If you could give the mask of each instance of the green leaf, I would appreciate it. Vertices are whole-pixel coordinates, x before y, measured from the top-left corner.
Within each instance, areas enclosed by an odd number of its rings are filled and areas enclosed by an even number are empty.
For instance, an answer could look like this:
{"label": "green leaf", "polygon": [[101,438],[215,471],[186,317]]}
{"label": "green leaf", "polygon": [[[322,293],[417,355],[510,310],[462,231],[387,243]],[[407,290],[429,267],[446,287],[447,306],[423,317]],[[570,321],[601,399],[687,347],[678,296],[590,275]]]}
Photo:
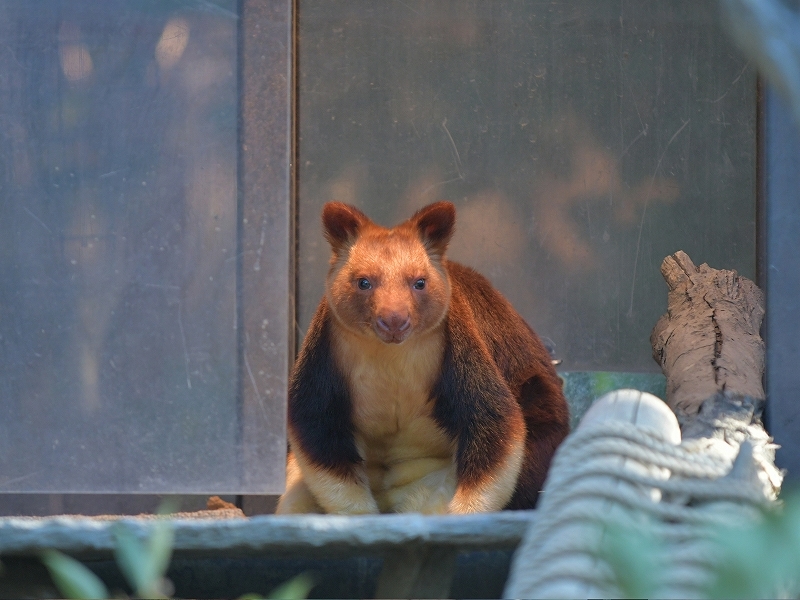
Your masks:
{"label": "green leaf", "polygon": [[273,590],[267,597],[269,600],[301,600],[306,598],[314,585],[314,581],[310,575],[306,573],[301,573]]}
{"label": "green leaf", "polygon": [[171,521],[165,518],[178,510],[177,501],[168,498],[158,507],[157,514],[162,517],[154,522],[152,533],[147,541],[147,554],[149,558],[148,568],[150,576],[154,580],[163,578],[169,566],[174,542],[174,533]]}
{"label": "green leaf", "polygon": [[130,586],[137,592],[145,587],[147,582],[146,565],[147,560],[143,544],[128,527],[121,523],[114,525],[115,546],[114,551],[116,562]]}
{"label": "green leaf", "polygon": [[165,498],[156,510],[156,514],[162,516],[167,516],[172,514],[178,512],[179,508],[179,501],[174,498]]}
{"label": "green leaf", "polygon": [[154,523],[152,532],[146,542],[146,562],[144,566],[144,577],[146,588],[136,589],[140,596],[152,596],[157,594],[170,563],[174,538],[174,534],[171,523],[166,520],[159,519]]}
{"label": "green leaf", "polygon": [[656,589],[656,575],[659,571],[658,555],[661,549],[657,541],[651,534],[649,526],[645,521],[638,529],[631,526],[611,525],[606,529],[601,544],[600,555],[607,563],[613,572],[621,593],[625,598],[650,598]]}
{"label": "green leaf", "polygon": [[83,599],[100,599],[109,597],[108,590],[100,579],[91,571],[80,562],[55,550],[46,550],[41,554],[41,559],[58,589],[66,598]]}
{"label": "green leaf", "polygon": [[164,595],[162,583],[170,562],[174,535],[170,521],[163,519],[156,519],[152,524],[150,533],[144,541],[139,540],[128,527],[119,523],[115,530],[116,543],[115,552],[117,563],[126,579],[139,597],[156,597]]}
{"label": "green leaf", "polygon": [[800,569],[800,498],[790,496],[781,510],[767,511],[760,521],[723,528],[718,531],[715,538],[719,562],[714,581],[708,592],[709,598],[726,598],[734,596],[744,598],[783,597],[798,597],[800,586],[797,575]]}

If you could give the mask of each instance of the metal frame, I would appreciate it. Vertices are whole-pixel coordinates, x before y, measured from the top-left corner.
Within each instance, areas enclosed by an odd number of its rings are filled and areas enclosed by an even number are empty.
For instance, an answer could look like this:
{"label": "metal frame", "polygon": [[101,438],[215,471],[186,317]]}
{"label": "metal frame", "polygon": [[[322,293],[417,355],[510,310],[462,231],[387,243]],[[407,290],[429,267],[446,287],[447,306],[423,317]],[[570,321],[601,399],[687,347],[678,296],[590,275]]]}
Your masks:
{"label": "metal frame", "polygon": [[[271,438],[264,456],[246,456],[245,465],[270,463],[270,481],[281,483],[263,491],[267,493],[282,493],[285,474],[284,461],[274,459],[286,451],[286,406],[284,400],[290,366],[294,358],[294,227],[292,159],[293,145],[293,19],[292,0],[240,0],[239,57],[240,108],[239,113],[239,266],[240,272],[239,359],[243,436],[264,436],[265,420],[281,423],[281,434]],[[263,319],[263,306],[268,306],[280,315],[269,323]]]}
{"label": "metal frame", "polygon": [[[285,453],[285,394],[290,366],[294,357],[294,179],[293,175],[294,101],[294,0],[239,0],[238,52],[239,117],[238,126],[237,259],[238,393],[242,438],[264,435],[266,420],[281,424],[260,454],[245,457],[244,465],[258,465],[257,472],[263,476],[266,464],[271,486],[263,488],[263,494],[278,494],[282,492],[285,473],[284,461],[274,458]],[[1,494],[0,514],[60,514],[66,512],[88,514],[133,514],[155,511],[164,496],[147,494]],[[273,512],[274,496],[237,496],[238,504],[250,514]],[[203,509],[207,496],[180,496],[183,510]],[[262,309],[266,306],[279,317],[265,321]]]}
{"label": "metal frame", "polygon": [[777,466],[788,470],[787,483],[797,483],[800,479],[800,403],[796,397],[800,389],[800,128],[794,121],[790,111],[773,89],[767,88],[764,93],[762,150],[763,158],[761,189],[764,195],[766,239],[764,246],[766,253],[764,279],[766,286],[766,370],[767,404],[766,417],[767,429],[781,447],[777,454]]}

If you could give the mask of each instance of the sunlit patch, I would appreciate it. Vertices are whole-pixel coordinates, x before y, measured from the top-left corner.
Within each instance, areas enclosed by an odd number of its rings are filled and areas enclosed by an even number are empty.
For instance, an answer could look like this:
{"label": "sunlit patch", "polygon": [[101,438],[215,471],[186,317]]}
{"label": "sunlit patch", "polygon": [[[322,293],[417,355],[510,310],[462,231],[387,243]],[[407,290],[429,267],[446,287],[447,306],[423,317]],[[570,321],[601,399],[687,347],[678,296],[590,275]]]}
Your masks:
{"label": "sunlit patch", "polygon": [[62,46],[60,52],[61,63],[63,72],[65,76],[69,81],[74,82],[85,79],[91,75],[93,70],[93,65],[91,57],[86,44],[72,44]]}
{"label": "sunlit patch", "polygon": [[182,56],[187,46],[190,35],[190,27],[188,22],[184,18],[176,17],[168,21],[156,46],[155,51],[155,56],[160,68],[165,70],[170,69],[175,66]]}
{"label": "sunlit patch", "polygon": [[100,407],[101,402],[99,386],[99,367],[96,350],[89,344],[81,344],[80,349],[80,374],[82,386],[81,391],[82,391],[81,398],[83,406],[87,411],[93,411]]}
{"label": "sunlit patch", "polygon": [[93,72],[93,62],[87,45],[81,41],[81,32],[78,26],[69,22],[63,22],[60,27],[59,34],[60,47],[59,52],[62,71],[67,79],[71,82],[81,81],[89,77]]}

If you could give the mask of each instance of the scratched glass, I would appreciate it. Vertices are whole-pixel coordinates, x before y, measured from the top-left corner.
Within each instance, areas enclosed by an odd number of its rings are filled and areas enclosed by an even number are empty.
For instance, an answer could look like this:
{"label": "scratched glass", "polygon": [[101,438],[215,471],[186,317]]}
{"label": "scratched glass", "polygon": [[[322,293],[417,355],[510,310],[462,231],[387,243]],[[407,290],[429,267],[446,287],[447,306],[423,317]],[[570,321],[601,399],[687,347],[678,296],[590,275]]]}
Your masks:
{"label": "scratched glass", "polygon": [[267,436],[244,435],[237,349],[237,1],[207,1],[38,0],[34,2],[0,1],[0,272],[0,492],[264,492],[268,464],[245,463],[246,457],[263,454]]}
{"label": "scratched glass", "polygon": [[[456,204],[459,219],[449,255],[485,273],[555,350],[563,372],[653,373],[657,390],[659,368],[650,355],[649,333],[666,307],[667,288],[658,270],[665,255],[684,249],[695,261],[756,276],[756,72],[732,46],[720,26],[715,2],[705,0],[417,1],[328,0],[302,3],[299,15],[299,324],[303,331],[322,292],[328,249],[320,233],[319,211],[331,198],[357,205],[382,224],[394,224],[429,202],[447,198]],[[600,380],[573,386],[585,395],[607,386]]]}

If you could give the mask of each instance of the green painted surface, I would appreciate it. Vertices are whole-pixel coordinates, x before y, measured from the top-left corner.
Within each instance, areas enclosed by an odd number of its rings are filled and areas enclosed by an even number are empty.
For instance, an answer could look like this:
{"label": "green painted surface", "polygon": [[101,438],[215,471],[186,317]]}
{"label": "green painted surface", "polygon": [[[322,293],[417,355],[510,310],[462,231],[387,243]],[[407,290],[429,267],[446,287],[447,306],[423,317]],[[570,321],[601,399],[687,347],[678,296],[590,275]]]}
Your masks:
{"label": "green painted surface", "polygon": [[666,379],[662,374],[600,371],[575,371],[559,373],[564,381],[564,392],[569,402],[571,417],[571,429],[575,428],[592,403],[603,395],[614,390],[627,388],[641,390],[652,394],[664,400],[666,399]]}

